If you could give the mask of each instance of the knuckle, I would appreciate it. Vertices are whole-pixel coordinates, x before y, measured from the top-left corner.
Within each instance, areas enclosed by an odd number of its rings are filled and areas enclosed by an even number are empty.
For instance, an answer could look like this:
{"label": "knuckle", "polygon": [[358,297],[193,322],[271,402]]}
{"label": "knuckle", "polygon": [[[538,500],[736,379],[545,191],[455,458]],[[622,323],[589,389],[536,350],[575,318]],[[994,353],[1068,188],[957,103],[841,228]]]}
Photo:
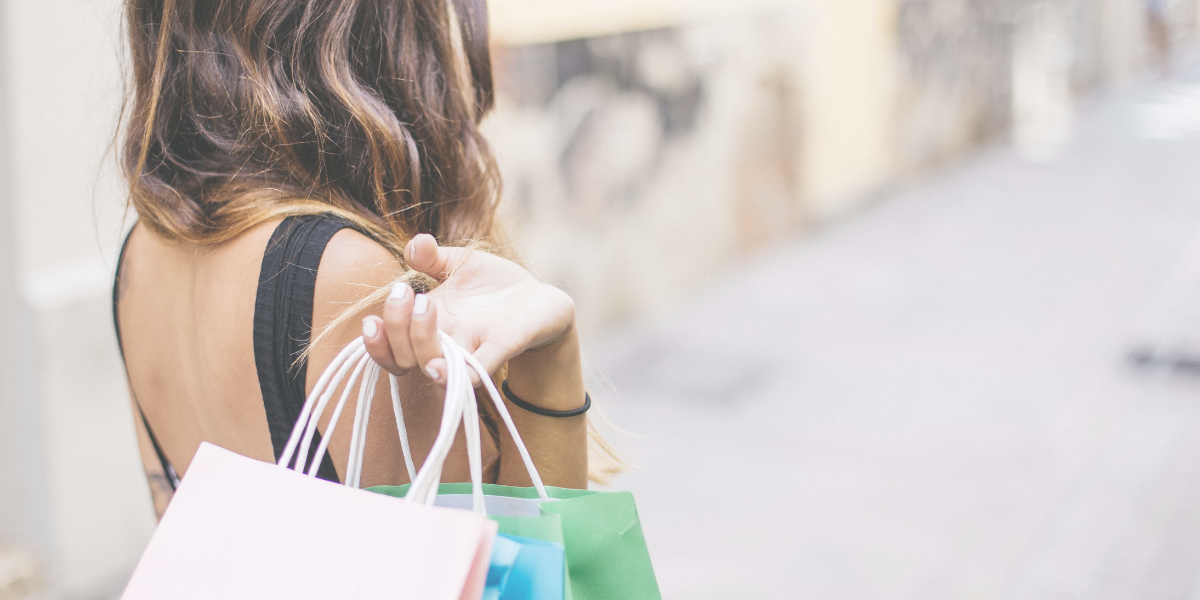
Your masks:
{"label": "knuckle", "polygon": [[420,326],[411,328],[410,335],[414,343],[420,343],[427,342],[431,337],[431,328],[422,325]]}
{"label": "knuckle", "polygon": [[411,357],[412,353],[411,348],[401,344],[393,344],[391,349],[393,358],[396,364],[403,366],[407,362],[411,362]]}
{"label": "knuckle", "polygon": [[422,359],[421,362],[426,362],[435,358],[441,357],[440,347],[430,340],[421,340],[423,342],[414,346],[418,359]]}
{"label": "knuckle", "polygon": [[392,374],[392,375],[401,376],[405,375],[410,369],[397,364],[392,364],[390,365],[382,365],[386,371]]}
{"label": "knuckle", "polygon": [[433,343],[436,339],[436,333],[437,329],[435,324],[422,324],[422,326],[412,328],[411,333],[414,343],[419,342],[425,344]]}
{"label": "knuckle", "polygon": [[408,317],[408,312],[395,303],[387,303],[382,312],[382,318],[385,324],[394,325],[404,323]]}

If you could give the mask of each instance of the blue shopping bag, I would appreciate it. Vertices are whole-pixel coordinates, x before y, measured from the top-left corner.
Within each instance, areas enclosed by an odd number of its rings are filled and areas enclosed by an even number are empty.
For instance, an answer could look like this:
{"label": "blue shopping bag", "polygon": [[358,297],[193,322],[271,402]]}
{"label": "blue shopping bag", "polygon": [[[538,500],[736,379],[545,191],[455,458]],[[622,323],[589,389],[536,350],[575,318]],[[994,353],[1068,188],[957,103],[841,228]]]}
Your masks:
{"label": "blue shopping bag", "polygon": [[564,580],[565,554],[563,546],[546,541],[498,533],[494,541],[483,600],[564,600]]}

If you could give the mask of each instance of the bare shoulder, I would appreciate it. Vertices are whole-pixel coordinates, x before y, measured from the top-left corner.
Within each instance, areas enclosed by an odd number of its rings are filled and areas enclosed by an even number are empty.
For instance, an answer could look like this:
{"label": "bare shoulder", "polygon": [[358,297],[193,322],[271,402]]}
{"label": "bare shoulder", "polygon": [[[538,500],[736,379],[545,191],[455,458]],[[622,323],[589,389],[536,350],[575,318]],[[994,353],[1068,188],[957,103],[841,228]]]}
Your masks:
{"label": "bare shoulder", "polygon": [[346,228],[334,234],[326,247],[320,262],[314,298],[316,302],[357,302],[378,289],[388,286],[405,272],[402,264],[388,249],[354,229]]}
{"label": "bare shoulder", "polygon": [[[326,247],[321,259],[314,292],[313,324],[314,338],[323,337],[314,347],[314,354],[319,354],[318,347],[340,347],[360,334],[361,318],[378,311],[382,303],[381,290],[386,289],[405,272],[403,265],[389,250],[356,230],[347,228],[336,233]],[[377,296],[378,301],[362,305],[363,301]],[[331,325],[335,328],[322,337],[324,329]]]}

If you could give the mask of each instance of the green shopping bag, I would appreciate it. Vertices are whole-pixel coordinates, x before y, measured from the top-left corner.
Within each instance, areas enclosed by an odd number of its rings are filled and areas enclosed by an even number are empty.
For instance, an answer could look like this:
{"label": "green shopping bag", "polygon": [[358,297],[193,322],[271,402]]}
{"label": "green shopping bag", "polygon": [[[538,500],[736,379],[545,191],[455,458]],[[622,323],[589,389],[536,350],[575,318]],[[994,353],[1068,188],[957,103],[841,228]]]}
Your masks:
{"label": "green shopping bag", "polygon": [[[661,598],[632,494],[628,492],[604,492],[544,487],[552,501],[541,501],[535,488],[520,488],[490,484],[482,484],[489,518],[498,522],[501,533],[561,543],[566,551],[568,589],[575,600],[657,600]],[[469,509],[472,498],[472,483],[449,483],[439,485],[436,505]],[[410,485],[365,488],[371,491],[403,498]],[[511,499],[524,502],[494,502],[493,498]]]}
{"label": "green shopping bag", "polygon": [[[438,332],[448,367],[446,399],[441,426],[428,459],[415,475],[394,376],[390,380],[402,450],[413,483],[400,486],[379,486],[367,489],[379,493],[442,506],[473,510],[499,523],[501,533],[562,544],[565,549],[565,597],[569,600],[662,600],[632,494],[628,492],[605,492],[545,487],[505,405],[484,367],[443,333]],[[522,488],[480,483],[482,474],[478,414],[467,368],[474,369],[484,384],[517,447],[534,487]],[[441,469],[461,420],[466,440],[472,483],[440,484]]]}

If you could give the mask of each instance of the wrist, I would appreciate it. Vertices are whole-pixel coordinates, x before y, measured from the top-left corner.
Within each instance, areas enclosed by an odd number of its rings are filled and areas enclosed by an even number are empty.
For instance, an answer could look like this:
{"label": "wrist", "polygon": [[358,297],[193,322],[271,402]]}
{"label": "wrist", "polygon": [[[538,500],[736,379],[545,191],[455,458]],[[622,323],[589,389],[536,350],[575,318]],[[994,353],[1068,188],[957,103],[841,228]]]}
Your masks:
{"label": "wrist", "polygon": [[514,393],[530,403],[545,409],[560,411],[576,409],[583,405],[585,393],[582,374],[580,345],[577,332],[573,324],[570,329],[557,339],[549,344],[528,350],[510,360],[508,364],[508,383]]}

